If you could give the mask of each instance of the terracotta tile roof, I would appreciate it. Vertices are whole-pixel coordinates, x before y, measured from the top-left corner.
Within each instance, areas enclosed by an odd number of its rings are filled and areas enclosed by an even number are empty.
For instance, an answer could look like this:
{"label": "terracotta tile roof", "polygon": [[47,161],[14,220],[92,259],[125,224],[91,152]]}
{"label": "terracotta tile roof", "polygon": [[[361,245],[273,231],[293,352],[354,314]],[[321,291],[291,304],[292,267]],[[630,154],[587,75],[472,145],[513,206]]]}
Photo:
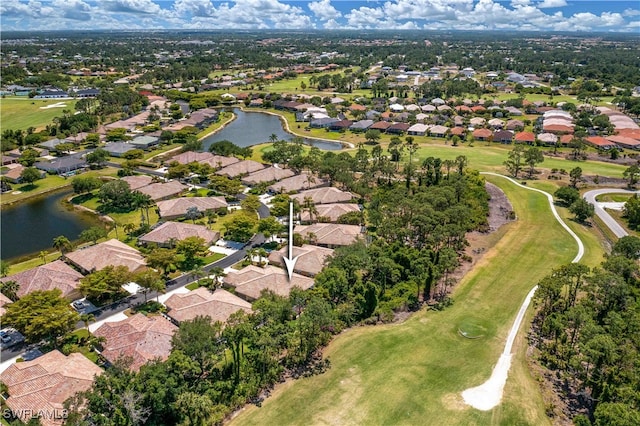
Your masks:
{"label": "terracotta tile roof", "polygon": [[118,266],[122,265],[127,267],[130,271],[135,272],[142,270],[146,267],[146,261],[139,251],[115,239],[112,239],[107,241],[85,248],[68,253],[65,256],[70,262],[85,271],[89,272],[102,269],[109,265]]}
{"label": "terracotta tile roof", "polygon": [[255,172],[264,168],[265,168],[265,165],[251,160],[243,160],[230,165],[223,168],[217,171],[216,174],[230,177],[234,177]]}
{"label": "terracotta tile roof", "polygon": [[4,294],[0,293],[0,316],[4,315],[4,314],[6,311],[5,306],[13,302],[11,300],[6,296]]}
{"label": "terracotta tile roof", "polygon": [[475,113],[482,112],[486,111],[486,108],[483,106],[478,105],[476,106],[471,107],[471,110]]}
{"label": "terracotta tile roof", "polygon": [[44,412],[49,417],[57,416],[61,418],[41,418],[41,423],[45,426],[62,425],[63,402],[77,392],[87,390],[91,387],[95,376],[101,374],[102,370],[83,355],[78,353],[73,353],[67,356],[55,350],[33,360],[11,364],[0,376],[0,380],[7,385],[9,397],[6,401],[7,405],[16,413],[23,413],[22,421],[28,422],[31,413]]}
{"label": "terracotta tile roof", "polygon": [[272,166],[267,168],[253,172],[241,179],[242,183],[246,185],[254,185],[262,183],[277,181],[294,176],[295,174],[291,169],[287,169],[277,168]]}
{"label": "terracotta tile roof", "polygon": [[475,129],[473,132],[473,137],[476,138],[488,138],[492,136],[493,134],[491,130],[482,128],[480,129]]}
{"label": "terracotta tile roof", "polygon": [[565,135],[560,136],[559,141],[560,143],[564,145],[570,145],[573,139],[573,135],[569,134],[567,134]]}
{"label": "terracotta tile roof", "polygon": [[154,359],[166,360],[172,349],[171,340],[173,335],[178,328],[168,320],[161,316],[148,317],[140,313],[121,321],[104,323],[92,333],[98,337],[103,337],[107,340],[102,344],[103,348],[102,355],[112,363],[122,357],[129,357],[133,359],[130,369],[137,372],[141,366]]}
{"label": "terracotta tile roof", "polygon": [[175,161],[181,164],[189,164],[193,162],[198,162],[205,161],[215,156],[213,153],[207,152],[200,152],[188,151],[174,156],[166,163],[170,163]]}
{"label": "terracotta tile roof", "polygon": [[139,188],[138,191],[142,193],[150,196],[152,200],[156,201],[177,196],[184,192],[188,187],[177,181],[170,181],[165,183],[153,183],[149,185]]}
{"label": "terracotta tile roof", "polygon": [[219,232],[211,230],[204,226],[193,224],[169,221],[162,224],[153,230],[143,236],[139,237],[139,241],[145,243],[154,243],[162,245],[173,239],[177,241],[181,241],[189,237],[199,237],[204,239],[206,244],[209,245],[218,240],[220,236]]}
{"label": "terracotta tile roof", "polygon": [[235,292],[248,300],[255,300],[259,298],[263,290],[269,290],[281,296],[287,296],[293,287],[298,287],[304,290],[312,287],[314,283],[313,279],[294,273],[290,282],[286,271],[282,268],[279,268],[269,265],[264,268],[251,265],[236,272],[229,272],[224,278],[224,282],[228,285],[235,288]]}
{"label": "terracotta tile roof", "polygon": [[231,315],[239,310],[243,310],[248,313],[252,312],[250,303],[222,289],[217,289],[213,292],[203,286],[186,294],[174,294],[164,303],[169,309],[168,315],[179,322],[192,320],[198,316],[209,316],[213,322],[219,321],[225,323]]}
{"label": "terracotta tile roof", "polygon": [[[324,266],[326,259],[333,254],[335,250],[306,244],[302,246],[293,248],[293,255],[297,257],[294,272],[305,275],[314,276],[320,272]],[[288,247],[285,246],[278,251],[272,251],[268,257],[269,262],[277,266],[283,266],[284,264],[283,256],[288,255]]]}
{"label": "terracotta tile roof", "polygon": [[628,137],[620,136],[608,136],[606,139],[619,145],[635,149],[639,147],[640,147],[640,139],[636,139]]}
{"label": "terracotta tile roof", "polygon": [[[338,218],[344,214],[352,212],[360,212],[360,208],[357,204],[349,203],[333,203],[331,204],[319,204],[316,208],[317,212],[312,216],[316,221],[318,217],[329,219],[322,221],[336,222]],[[303,210],[301,213],[301,221],[307,221],[311,220],[308,210]]]}
{"label": "terracotta tile roof", "polygon": [[453,135],[461,136],[465,133],[465,129],[461,127],[455,127],[450,129],[450,134]]}
{"label": "terracotta tile roof", "polygon": [[613,142],[608,140],[603,137],[599,136],[593,136],[585,138],[586,142],[596,147],[603,147],[601,148],[608,147],[617,147],[616,143]]}
{"label": "terracotta tile roof", "polygon": [[79,294],[78,292],[79,280],[84,276],[60,260],[56,261],[12,275],[0,279],[1,282],[14,281],[20,286],[17,292],[18,297],[20,298],[31,292],[39,290],[43,291],[56,289],[60,289],[63,297],[74,298]]}
{"label": "terracotta tile roof", "polygon": [[[311,174],[308,172],[303,172],[303,173],[284,179],[270,186],[268,189],[273,192],[279,192],[286,193],[325,186],[329,184],[327,180]],[[308,176],[312,176],[310,180]]]}
{"label": "terracotta tile roof", "polygon": [[153,181],[153,177],[146,175],[136,175],[134,176],[130,176],[122,177],[121,180],[125,181],[129,186],[132,191],[137,190],[141,188],[151,184]]}
{"label": "terracotta tile roof", "polygon": [[315,234],[314,244],[326,246],[344,246],[349,245],[355,242],[361,234],[361,227],[357,225],[349,225],[325,223],[315,223],[317,224],[303,226],[299,225],[294,228],[294,232],[302,235],[303,237],[308,238],[310,234]]}
{"label": "terracotta tile roof", "polygon": [[237,158],[233,157],[227,157],[218,155],[214,155],[204,160],[199,161],[200,164],[207,164],[214,168],[214,169],[218,169],[223,168],[241,161]]}
{"label": "terracotta tile roof", "polygon": [[535,134],[531,132],[524,131],[515,134],[514,139],[517,142],[535,143]]}
{"label": "terracotta tile roof", "polygon": [[391,123],[384,121],[378,121],[368,128],[371,129],[383,131],[384,131],[389,127],[391,126]]}
{"label": "terracotta tile roof", "polygon": [[323,204],[345,202],[349,201],[354,197],[351,193],[342,191],[334,187],[322,187],[324,188],[319,188],[302,191],[297,194],[291,195],[291,199],[298,200],[302,205],[305,197],[312,197],[314,204]]}
{"label": "terracotta tile roof", "polygon": [[227,207],[227,203],[224,197],[183,197],[174,199],[159,201],[156,203],[162,218],[169,219],[184,216],[190,207],[196,207],[200,213],[209,210],[215,210]]}
{"label": "terracotta tile roof", "polygon": [[368,109],[364,106],[359,104],[352,104],[349,108],[350,110],[355,111],[365,111]]}

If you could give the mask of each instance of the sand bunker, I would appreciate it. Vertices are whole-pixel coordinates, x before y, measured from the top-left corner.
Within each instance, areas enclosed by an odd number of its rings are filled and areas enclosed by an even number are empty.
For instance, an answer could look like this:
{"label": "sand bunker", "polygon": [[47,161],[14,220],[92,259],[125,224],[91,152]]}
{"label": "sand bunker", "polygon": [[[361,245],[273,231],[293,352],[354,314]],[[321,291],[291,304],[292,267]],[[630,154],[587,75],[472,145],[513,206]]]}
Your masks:
{"label": "sand bunker", "polygon": [[39,108],[42,109],[59,108],[63,108],[67,106],[64,102],[59,102],[57,103],[41,107]]}

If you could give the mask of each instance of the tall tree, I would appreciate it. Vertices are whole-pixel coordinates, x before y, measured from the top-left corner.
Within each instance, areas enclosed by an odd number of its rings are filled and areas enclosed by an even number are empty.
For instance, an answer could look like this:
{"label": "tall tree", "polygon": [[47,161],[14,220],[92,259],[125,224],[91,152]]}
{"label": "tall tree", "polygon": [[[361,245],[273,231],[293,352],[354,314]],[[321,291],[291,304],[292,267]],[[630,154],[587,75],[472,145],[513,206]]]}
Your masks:
{"label": "tall tree", "polygon": [[509,151],[508,158],[504,163],[508,171],[514,178],[518,178],[519,173],[522,169],[524,161],[524,147],[521,145],[516,145],[513,150]]}

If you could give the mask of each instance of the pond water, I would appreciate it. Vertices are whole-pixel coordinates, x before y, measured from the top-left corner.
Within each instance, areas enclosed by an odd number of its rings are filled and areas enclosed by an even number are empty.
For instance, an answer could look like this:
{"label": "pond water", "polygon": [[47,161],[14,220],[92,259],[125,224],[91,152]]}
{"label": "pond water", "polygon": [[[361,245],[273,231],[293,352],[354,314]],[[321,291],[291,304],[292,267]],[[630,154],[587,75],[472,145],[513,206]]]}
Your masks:
{"label": "pond water", "polygon": [[[280,139],[287,140],[291,140],[294,136],[284,130],[282,122],[278,116],[259,112],[245,112],[239,108],[233,108],[236,119],[230,123],[223,129],[203,140],[203,149],[207,150],[212,143],[223,140],[228,140],[241,147],[245,147],[269,142],[269,138],[273,133]],[[338,150],[342,148],[341,144],[337,142],[327,142],[313,139],[305,138],[304,143],[325,150]]]}
{"label": "pond water", "polygon": [[12,260],[44,250],[51,250],[53,239],[63,234],[71,241],[76,240],[82,231],[99,223],[98,219],[92,214],[75,210],[63,201],[73,193],[68,187],[64,189],[9,206],[3,206],[0,215],[0,255],[3,260]]}

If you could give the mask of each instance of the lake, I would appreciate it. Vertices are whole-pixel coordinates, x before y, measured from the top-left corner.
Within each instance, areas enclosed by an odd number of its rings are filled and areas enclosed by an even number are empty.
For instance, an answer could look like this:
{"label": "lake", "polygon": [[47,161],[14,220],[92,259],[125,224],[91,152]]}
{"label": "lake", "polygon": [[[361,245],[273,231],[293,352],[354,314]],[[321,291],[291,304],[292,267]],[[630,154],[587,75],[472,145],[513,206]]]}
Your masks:
{"label": "lake", "polygon": [[[214,134],[207,137],[203,140],[203,149],[207,150],[212,143],[223,140],[228,140],[241,147],[245,147],[269,142],[269,137],[274,133],[280,140],[291,140],[294,136],[284,130],[282,123],[279,116],[258,112],[245,112],[239,108],[233,108],[236,119],[230,123],[224,128]],[[325,150],[339,150],[343,146],[338,142],[332,143],[313,139],[305,138],[303,143]]]}
{"label": "lake", "polygon": [[8,206],[3,206],[0,215],[0,255],[3,260],[14,260],[23,256],[36,254],[42,250],[51,250],[53,239],[58,236],[63,235],[72,241],[77,239],[80,233],[84,230],[101,222],[91,213],[77,211],[63,201],[73,193],[69,187],[63,189]]}

